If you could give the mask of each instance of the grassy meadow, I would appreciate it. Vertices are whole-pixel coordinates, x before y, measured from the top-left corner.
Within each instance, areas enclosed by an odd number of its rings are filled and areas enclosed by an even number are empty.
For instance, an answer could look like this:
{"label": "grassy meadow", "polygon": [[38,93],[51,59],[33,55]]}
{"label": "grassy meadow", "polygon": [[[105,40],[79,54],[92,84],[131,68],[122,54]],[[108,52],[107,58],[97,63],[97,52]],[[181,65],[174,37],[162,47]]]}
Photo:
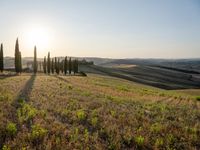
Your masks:
{"label": "grassy meadow", "polygon": [[72,76],[62,76],[38,74],[37,75],[25,74],[17,76],[6,76],[0,78],[0,146],[3,150],[16,149],[42,149],[62,149],[127,149],[165,149],[172,150],[176,149],[187,150],[191,150],[200,149],[200,90],[172,90],[170,91],[143,85],[117,78],[100,75],[88,74],[88,77]]}

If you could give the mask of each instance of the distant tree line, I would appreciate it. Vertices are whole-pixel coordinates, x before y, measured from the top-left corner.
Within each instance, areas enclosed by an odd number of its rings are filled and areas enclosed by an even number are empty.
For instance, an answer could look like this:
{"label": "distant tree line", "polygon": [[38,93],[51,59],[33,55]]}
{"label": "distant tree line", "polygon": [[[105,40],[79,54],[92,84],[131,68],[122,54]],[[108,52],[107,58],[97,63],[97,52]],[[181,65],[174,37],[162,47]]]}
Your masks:
{"label": "distant tree line", "polygon": [[[37,59],[37,49],[35,45],[34,50],[34,58],[32,64],[33,72],[36,74],[38,71],[38,65],[40,70],[43,68],[43,72],[46,74],[55,74],[53,73],[60,74],[65,74],[63,75],[70,74],[75,74],[79,72],[79,63],[78,59],[72,59],[71,57],[67,57],[67,56],[63,59],[64,58],[55,57],[51,58],[50,56],[50,52],[48,52],[47,58],[45,55],[43,62],[38,62]],[[22,57],[21,52],[19,48],[19,43],[18,38],[17,38],[15,46],[15,51],[14,64],[16,73],[21,73],[22,71]],[[4,63],[3,48],[3,44],[1,44],[0,49],[0,71],[3,72],[4,68]],[[27,65],[28,67],[28,64]]]}

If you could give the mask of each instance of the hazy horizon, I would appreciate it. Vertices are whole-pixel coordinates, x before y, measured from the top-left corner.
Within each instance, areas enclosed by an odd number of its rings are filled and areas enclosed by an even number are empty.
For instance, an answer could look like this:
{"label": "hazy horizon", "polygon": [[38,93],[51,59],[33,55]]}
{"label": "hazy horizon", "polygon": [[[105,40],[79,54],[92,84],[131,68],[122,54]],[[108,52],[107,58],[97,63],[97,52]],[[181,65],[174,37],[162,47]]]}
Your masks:
{"label": "hazy horizon", "polygon": [[17,37],[19,38],[19,45],[22,53],[22,57],[32,57],[34,45],[37,45],[38,57],[42,58],[50,51],[52,56],[62,56],[89,57],[112,58],[119,58],[123,59],[136,58],[177,59],[200,58],[200,2],[197,0],[175,0],[164,1],[154,0],[150,1],[146,0],[141,1],[137,0],[127,0],[123,1],[117,0],[103,0],[99,1],[87,0],[83,1],[79,0],[72,1],[68,0],[45,0],[41,1],[37,0],[33,1],[21,0],[17,1],[3,0],[0,3],[1,6],[0,13],[1,18],[0,23],[0,43],[4,43],[4,56],[14,57],[15,42]]}

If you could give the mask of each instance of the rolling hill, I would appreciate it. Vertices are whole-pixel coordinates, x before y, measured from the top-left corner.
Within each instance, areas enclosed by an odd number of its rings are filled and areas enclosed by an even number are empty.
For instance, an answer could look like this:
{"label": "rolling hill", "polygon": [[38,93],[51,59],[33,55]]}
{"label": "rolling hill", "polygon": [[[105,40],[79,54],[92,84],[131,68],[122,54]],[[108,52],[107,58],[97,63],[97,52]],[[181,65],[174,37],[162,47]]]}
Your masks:
{"label": "rolling hill", "polygon": [[49,75],[39,74],[35,75],[27,74],[23,74],[18,76],[0,76],[0,83],[0,147],[4,149],[86,149],[184,149],[200,149],[200,113],[199,90],[182,90],[178,91],[174,90],[170,91],[152,87],[126,80],[105,75],[94,74],[90,74],[86,77],[76,76]]}
{"label": "rolling hill", "polygon": [[80,67],[80,70],[91,73],[105,74],[107,75],[116,77],[140,83],[157,87],[170,90],[173,89],[199,89],[200,87],[200,75],[198,72],[182,70],[177,70],[177,69],[158,66],[146,65],[116,65],[112,67],[104,67],[93,65],[90,65],[86,66]]}

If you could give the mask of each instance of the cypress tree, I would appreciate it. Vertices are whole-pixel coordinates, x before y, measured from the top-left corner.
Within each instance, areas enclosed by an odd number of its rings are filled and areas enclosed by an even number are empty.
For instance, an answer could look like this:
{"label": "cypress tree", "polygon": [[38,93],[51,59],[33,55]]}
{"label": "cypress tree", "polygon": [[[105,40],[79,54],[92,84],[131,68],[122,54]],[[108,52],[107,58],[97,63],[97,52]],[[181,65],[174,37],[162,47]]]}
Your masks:
{"label": "cypress tree", "polygon": [[65,63],[64,65],[65,62],[63,58],[62,63],[62,67],[63,73],[64,75]]}
{"label": "cypress tree", "polygon": [[72,66],[73,64],[73,71],[75,75],[76,71],[76,60],[74,58],[73,62]]}
{"label": "cypress tree", "polygon": [[72,68],[71,56],[69,59],[69,68],[68,66],[69,70],[69,74],[71,74]]}
{"label": "cypress tree", "polygon": [[19,59],[19,63],[18,61],[19,65],[18,63],[19,67],[19,71],[21,74],[22,70],[22,58],[20,50],[19,52],[19,57],[18,55]]}
{"label": "cypress tree", "polygon": [[61,73],[60,72],[60,61],[58,57],[57,66],[57,74]]}
{"label": "cypress tree", "polygon": [[34,48],[34,66],[33,70],[34,68],[34,73],[38,72],[37,71],[37,54],[36,45]]}
{"label": "cypress tree", "polygon": [[55,65],[56,73],[59,74],[59,58],[58,60],[55,56]]}
{"label": "cypress tree", "polygon": [[51,71],[53,75],[54,73],[54,68],[55,64],[54,63],[54,59],[52,57],[51,67]]}
{"label": "cypress tree", "polygon": [[19,55],[20,51],[19,53],[19,47],[18,38],[17,38],[15,46],[15,69],[16,73],[19,73],[20,71],[20,59]]}
{"label": "cypress tree", "polygon": [[0,51],[0,71],[3,72],[4,68],[4,63],[3,58],[4,60],[3,53],[3,44],[1,44]]}
{"label": "cypress tree", "polygon": [[57,73],[57,58],[55,56],[55,66],[54,64],[55,68],[55,72]]}
{"label": "cypress tree", "polygon": [[65,76],[67,74],[68,64],[67,59],[67,55],[64,60],[64,70]]}
{"label": "cypress tree", "polygon": [[74,60],[74,73],[78,73],[78,60],[76,60],[78,59]]}
{"label": "cypress tree", "polygon": [[60,63],[60,69],[63,75],[64,69],[64,62],[63,59]]}
{"label": "cypress tree", "polygon": [[79,69],[79,62],[77,58],[76,65],[76,73],[80,72],[78,71]]}
{"label": "cypress tree", "polygon": [[49,75],[50,73],[50,69],[51,67],[50,64],[51,66],[50,61],[51,61],[50,58],[50,52],[48,52],[47,67],[47,71]]}
{"label": "cypress tree", "polygon": [[46,55],[44,58],[43,67],[44,72],[46,75]]}
{"label": "cypress tree", "polygon": [[75,60],[76,59],[72,60],[72,70],[75,75]]}
{"label": "cypress tree", "polygon": [[55,72],[57,73],[57,57],[55,57],[55,66],[54,64],[55,68]]}
{"label": "cypress tree", "polygon": [[40,60],[39,65],[39,71],[42,71],[42,62]]}

